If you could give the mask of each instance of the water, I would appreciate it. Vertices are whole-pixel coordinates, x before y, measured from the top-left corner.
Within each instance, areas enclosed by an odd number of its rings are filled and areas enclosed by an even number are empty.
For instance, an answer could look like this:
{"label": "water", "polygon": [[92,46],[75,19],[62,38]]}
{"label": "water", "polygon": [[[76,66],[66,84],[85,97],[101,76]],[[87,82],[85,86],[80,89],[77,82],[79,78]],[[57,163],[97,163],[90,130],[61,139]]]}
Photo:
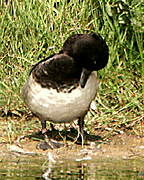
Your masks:
{"label": "water", "polygon": [[114,160],[109,158],[101,159],[84,160],[80,161],[72,160],[68,160],[62,159],[58,161],[54,162],[49,162],[43,157],[37,157],[21,156],[11,157],[7,158],[1,158],[0,165],[0,180],[93,180],[98,179],[103,180],[107,179],[111,180],[115,179],[120,180],[126,180],[130,179],[134,180],[143,179],[144,177],[144,161],[143,159],[127,160]]}

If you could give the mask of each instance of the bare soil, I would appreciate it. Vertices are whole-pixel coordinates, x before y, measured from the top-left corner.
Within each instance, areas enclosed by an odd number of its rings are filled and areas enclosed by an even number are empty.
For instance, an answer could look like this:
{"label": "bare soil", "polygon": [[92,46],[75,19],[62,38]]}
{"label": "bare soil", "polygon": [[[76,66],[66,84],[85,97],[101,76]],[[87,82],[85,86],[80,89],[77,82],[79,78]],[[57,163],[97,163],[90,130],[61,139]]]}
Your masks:
{"label": "bare soil", "polygon": [[[61,159],[74,160],[79,159],[81,160],[86,158],[91,159],[106,158],[123,159],[127,159],[144,158],[144,136],[136,135],[136,133],[133,133],[133,130],[127,131],[119,130],[118,134],[114,132],[110,135],[107,131],[105,127],[95,131],[95,134],[89,134],[85,132],[85,135],[87,144],[83,147],[79,144],[75,144],[74,141],[76,139],[77,133],[74,128],[58,131],[49,131],[48,136],[52,137],[52,138],[64,143],[65,145],[64,147],[56,149],[49,149],[45,151],[36,148],[37,144],[43,139],[40,133],[33,133],[38,131],[40,127],[37,127],[37,121],[31,123],[36,125],[28,130],[23,132],[24,135],[27,134],[29,135],[27,137],[18,142],[19,135],[14,134],[13,136],[15,140],[11,141],[11,144],[8,140],[8,132],[11,131],[10,126],[8,130],[10,120],[0,119],[1,124],[1,128],[0,132],[1,136],[0,149],[0,158],[8,158],[12,154],[39,156],[45,156],[47,157],[49,153],[52,153],[55,159]],[[19,122],[16,118],[11,123],[12,128],[17,128],[16,131],[21,124],[21,129],[27,127],[31,121],[27,121],[27,123],[25,119],[21,119]],[[142,128],[144,128],[144,126],[141,126],[141,132],[143,132]]]}
{"label": "bare soil", "polygon": [[71,142],[69,143],[64,147],[56,149],[49,149],[45,151],[37,149],[36,146],[38,142],[34,140],[30,139],[26,139],[22,141],[18,146],[17,143],[9,144],[4,143],[0,144],[0,147],[1,157],[6,156],[4,157],[9,157],[10,153],[17,154],[34,155],[43,156],[47,156],[49,152],[53,154],[54,158],[58,160],[59,159],[75,160],[77,159],[82,160],[86,158],[91,159],[106,158],[123,159],[127,159],[144,158],[144,137],[138,137],[133,135],[129,135],[123,134],[122,135],[118,135],[114,137],[111,141],[98,141],[92,142],[88,145],[84,145],[84,148],[80,145],[74,144]]}

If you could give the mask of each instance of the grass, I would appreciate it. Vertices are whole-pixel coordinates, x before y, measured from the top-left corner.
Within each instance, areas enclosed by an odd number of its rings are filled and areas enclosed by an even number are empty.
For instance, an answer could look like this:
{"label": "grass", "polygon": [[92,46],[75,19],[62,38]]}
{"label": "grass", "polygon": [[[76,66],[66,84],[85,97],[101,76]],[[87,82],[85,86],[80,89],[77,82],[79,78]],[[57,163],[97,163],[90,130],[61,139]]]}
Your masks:
{"label": "grass", "polygon": [[[77,33],[84,33],[88,31],[96,32],[102,35],[105,39],[109,47],[110,53],[109,63],[106,68],[98,72],[99,77],[101,81],[98,94],[96,98],[97,106],[96,112],[92,111],[88,113],[87,129],[91,129],[90,125],[91,121],[97,127],[111,127],[114,129],[131,126],[131,128],[141,124],[141,122],[143,115],[143,93],[142,89],[143,83],[143,46],[144,18],[144,8],[142,0],[134,0],[116,1],[110,0],[106,1],[82,0],[77,1],[73,0],[67,1],[69,0],[31,0],[33,1],[25,0],[0,0],[0,85],[0,108],[1,116],[8,117],[9,113],[22,117],[20,112],[27,113],[28,111],[23,102],[20,95],[20,91],[28,75],[28,73],[33,64],[42,59],[59,50],[63,43],[70,34]],[[19,124],[16,120],[12,121],[8,118],[5,131],[9,139],[14,139],[17,133],[21,134],[23,132],[25,121]],[[1,118],[1,126],[3,126],[3,118]],[[18,132],[17,128],[21,128]]]}

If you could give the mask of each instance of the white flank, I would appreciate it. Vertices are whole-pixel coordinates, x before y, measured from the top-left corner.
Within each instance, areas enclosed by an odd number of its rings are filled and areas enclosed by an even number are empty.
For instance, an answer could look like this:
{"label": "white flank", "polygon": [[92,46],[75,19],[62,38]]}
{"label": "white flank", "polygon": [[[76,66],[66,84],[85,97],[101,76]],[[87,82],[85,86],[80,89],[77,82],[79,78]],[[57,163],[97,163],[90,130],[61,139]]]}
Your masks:
{"label": "white flank", "polygon": [[34,81],[34,80],[31,74],[29,78],[23,89],[22,93],[25,102],[31,110],[33,112],[37,114],[40,118],[40,119],[52,121],[56,123],[63,122],[69,122],[77,119],[85,114],[89,108],[91,101],[95,98],[99,82],[97,79],[96,73],[92,72],[84,88],[79,87],[71,91],[70,93],[58,92],[54,89],[50,88],[52,89],[42,88],[38,83]]}

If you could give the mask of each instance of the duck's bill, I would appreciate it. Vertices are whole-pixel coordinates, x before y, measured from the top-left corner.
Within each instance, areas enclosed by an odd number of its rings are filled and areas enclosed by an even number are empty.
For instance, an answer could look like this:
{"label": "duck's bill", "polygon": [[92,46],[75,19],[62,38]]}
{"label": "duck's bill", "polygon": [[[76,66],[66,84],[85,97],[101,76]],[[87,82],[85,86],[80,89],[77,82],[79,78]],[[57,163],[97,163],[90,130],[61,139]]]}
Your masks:
{"label": "duck's bill", "polygon": [[80,79],[80,84],[81,88],[84,88],[86,84],[90,74],[91,74],[91,71],[84,68],[83,67]]}

